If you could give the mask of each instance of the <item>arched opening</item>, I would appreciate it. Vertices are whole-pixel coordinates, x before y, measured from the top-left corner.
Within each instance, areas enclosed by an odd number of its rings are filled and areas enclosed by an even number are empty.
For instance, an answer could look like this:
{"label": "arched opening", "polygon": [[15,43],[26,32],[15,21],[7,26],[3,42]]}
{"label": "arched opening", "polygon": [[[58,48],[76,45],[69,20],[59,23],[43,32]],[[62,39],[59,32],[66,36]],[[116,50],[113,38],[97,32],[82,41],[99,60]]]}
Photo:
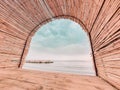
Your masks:
{"label": "arched opening", "polygon": [[[120,80],[119,76],[120,76],[119,72],[120,52],[120,19],[119,14],[120,10],[119,6],[120,4],[120,0],[35,0],[37,1],[29,0],[14,0],[10,1],[6,0],[1,0],[0,3],[1,7],[0,8],[1,13],[0,18],[0,44],[1,72],[1,76],[5,76],[2,78],[5,85],[0,86],[2,90],[4,86],[7,90],[6,86],[6,84],[9,90],[9,85],[12,86],[16,86],[12,88],[14,89],[19,86],[21,86],[19,84],[23,81],[22,86],[24,82],[24,81],[28,83],[29,81],[29,86],[27,83],[27,86],[35,87],[39,85],[36,84],[42,85],[37,82],[34,81],[42,79],[39,76],[41,72],[40,72],[36,75],[35,71],[28,70],[25,72],[24,70],[20,70],[20,74],[18,69],[17,71],[13,69],[8,72],[5,73],[5,68],[11,69],[12,68],[22,67],[25,58],[28,51],[29,45],[32,37],[38,29],[37,28],[48,22],[53,18],[59,17],[62,18],[68,18],[79,23],[89,35],[91,45],[94,59],[94,64],[96,67],[96,73],[98,77],[93,77],[94,79],[91,77],[87,79],[88,76],[84,78],[80,79],[76,79],[75,85],[71,84],[67,85],[68,88],[72,90],[74,90],[77,82],[79,86],[78,90],[82,89],[82,87],[87,90],[90,88],[95,89],[111,89],[106,84],[106,82],[113,85],[108,85],[112,87],[120,88],[120,83],[119,85]],[[8,81],[8,77],[12,79],[13,84],[9,83],[11,84],[6,83],[6,78]],[[17,85],[15,81],[19,81],[21,82]],[[64,83],[61,83],[64,85],[60,87],[62,87],[66,86]],[[44,85],[49,87],[49,84],[44,84]],[[33,79],[33,78],[31,80],[31,76],[37,79]],[[101,80],[105,82],[101,84]],[[61,88],[61,90],[67,89],[65,88]],[[34,82],[36,85],[32,86]],[[86,82],[87,80],[87,84],[83,83]],[[46,82],[47,81],[43,79],[43,81],[45,81]],[[12,71],[15,71],[13,74]],[[29,73],[27,72],[31,72],[31,74]],[[13,82],[13,78],[14,80],[15,82]],[[67,80],[68,82],[71,80]],[[79,83],[76,81],[80,81]],[[71,87],[71,85],[73,86],[75,87]],[[44,74],[40,75],[43,76]],[[10,81],[7,82],[11,82],[11,79]],[[51,82],[53,82],[52,79]],[[61,82],[64,82],[60,80]],[[73,82],[73,80],[70,81]],[[25,88],[28,89],[28,87]],[[57,90],[56,87],[55,90]],[[2,73],[3,70],[3,75]],[[48,73],[47,74],[49,77]],[[94,82],[93,84],[91,83]]]}
{"label": "arched opening", "polygon": [[[79,24],[69,19],[56,19],[44,25],[37,31],[33,37],[30,45],[30,49],[28,54],[26,58],[26,62],[23,68],[30,69],[41,70],[48,71],[63,72],[68,73],[72,73],[84,75],[95,75],[95,72],[92,58],[91,54],[92,54],[90,45],[89,40],[89,36],[88,38],[87,33],[84,32]],[[48,61],[53,63],[46,64]],[[35,64],[38,63],[40,64]]]}

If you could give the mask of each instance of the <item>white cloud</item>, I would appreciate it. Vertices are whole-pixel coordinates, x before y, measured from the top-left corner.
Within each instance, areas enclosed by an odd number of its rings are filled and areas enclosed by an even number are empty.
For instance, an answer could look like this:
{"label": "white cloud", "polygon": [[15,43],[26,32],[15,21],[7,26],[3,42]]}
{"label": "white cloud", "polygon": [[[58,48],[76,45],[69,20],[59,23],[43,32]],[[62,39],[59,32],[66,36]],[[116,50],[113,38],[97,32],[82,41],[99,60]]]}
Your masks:
{"label": "white cloud", "polygon": [[36,58],[43,59],[54,59],[59,60],[57,59],[66,60],[66,59],[73,60],[86,59],[86,60],[90,58],[90,48],[87,35],[86,34],[78,24],[69,20],[66,20],[62,19],[60,20],[56,20],[52,22],[47,24],[40,28],[40,29],[35,35],[32,40],[31,45],[27,58],[28,59],[32,58],[32,59]]}

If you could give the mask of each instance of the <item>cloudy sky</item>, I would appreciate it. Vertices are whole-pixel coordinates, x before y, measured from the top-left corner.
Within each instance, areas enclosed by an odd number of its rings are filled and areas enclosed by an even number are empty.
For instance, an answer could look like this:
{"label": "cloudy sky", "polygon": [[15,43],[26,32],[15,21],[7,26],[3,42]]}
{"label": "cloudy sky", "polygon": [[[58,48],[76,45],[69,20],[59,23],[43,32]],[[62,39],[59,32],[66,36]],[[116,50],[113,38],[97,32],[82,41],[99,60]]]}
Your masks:
{"label": "cloudy sky", "polygon": [[81,60],[85,59],[86,60],[90,60],[91,56],[91,51],[89,43],[89,40],[87,35],[82,29],[79,24],[76,23],[68,19],[59,19],[55,20],[46,24],[41,27],[40,28],[33,37],[31,43],[30,47],[29,52],[26,59],[28,60],[32,59],[53,60]]}

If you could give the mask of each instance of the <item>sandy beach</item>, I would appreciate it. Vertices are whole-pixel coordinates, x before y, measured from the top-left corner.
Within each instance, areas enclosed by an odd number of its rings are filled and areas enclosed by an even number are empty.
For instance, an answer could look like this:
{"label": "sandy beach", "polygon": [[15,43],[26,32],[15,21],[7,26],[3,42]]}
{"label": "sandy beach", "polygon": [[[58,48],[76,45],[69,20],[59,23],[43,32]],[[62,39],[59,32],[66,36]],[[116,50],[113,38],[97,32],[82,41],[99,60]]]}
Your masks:
{"label": "sandy beach", "polygon": [[1,69],[0,72],[0,90],[108,90],[109,87],[109,90],[117,90],[110,85],[100,78],[95,76],[84,76],[71,74],[55,73],[46,72],[40,71],[20,69]]}

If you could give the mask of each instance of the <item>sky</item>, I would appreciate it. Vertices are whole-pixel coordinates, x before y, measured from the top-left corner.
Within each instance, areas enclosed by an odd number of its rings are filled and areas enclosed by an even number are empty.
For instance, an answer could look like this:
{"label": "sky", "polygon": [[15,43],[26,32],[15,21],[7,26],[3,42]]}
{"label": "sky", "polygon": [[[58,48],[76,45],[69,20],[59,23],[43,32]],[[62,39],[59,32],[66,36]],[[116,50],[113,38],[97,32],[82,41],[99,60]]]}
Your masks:
{"label": "sky", "polygon": [[30,59],[39,60],[84,60],[89,60],[93,57],[91,57],[91,52],[89,40],[87,34],[82,28],[80,25],[73,21],[68,19],[56,19],[46,24],[39,28],[39,29],[32,38],[30,45],[30,48],[28,54],[26,58],[26,60],[32,60]]}

